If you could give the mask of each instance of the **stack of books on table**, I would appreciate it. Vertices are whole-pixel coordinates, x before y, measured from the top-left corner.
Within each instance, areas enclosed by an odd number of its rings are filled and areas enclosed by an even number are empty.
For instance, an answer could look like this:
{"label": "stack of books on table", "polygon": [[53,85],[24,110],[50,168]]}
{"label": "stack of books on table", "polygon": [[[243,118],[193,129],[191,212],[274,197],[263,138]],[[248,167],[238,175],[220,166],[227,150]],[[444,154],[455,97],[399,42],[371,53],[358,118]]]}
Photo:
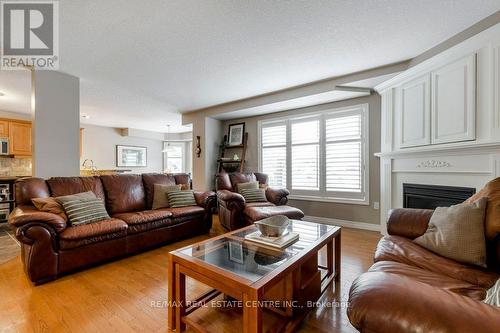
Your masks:
{"label": "stack of books on table", "polygon": [[299,234],[292,232],[287,232],[283,235],[278,237],[269,237],[262,235],[260,231],[257,231],[252,233],[245,236],[245,239],[248,241],[277,248],[284,248],[290,245],[299,239]]}

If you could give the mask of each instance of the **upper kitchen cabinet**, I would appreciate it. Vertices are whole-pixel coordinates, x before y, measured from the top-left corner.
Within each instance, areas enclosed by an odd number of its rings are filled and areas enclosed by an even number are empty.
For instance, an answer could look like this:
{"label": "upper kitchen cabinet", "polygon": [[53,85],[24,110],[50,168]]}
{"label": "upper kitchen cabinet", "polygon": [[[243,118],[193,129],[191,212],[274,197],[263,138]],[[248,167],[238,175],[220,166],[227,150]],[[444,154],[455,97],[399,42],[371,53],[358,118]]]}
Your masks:
{"label": "upper kitchen cabinet", "polygon": [[31,122],[21,121],[9,121],[9,132],[10,154],[18,156],[32,156],[32,127]]}
{"label": "upper kitchen cabinet", "polygon": [[0,119],[0,138],[8,138],[9,136],[9,121],[7,120]]}
{"label": "upper kitchen cabinet", "polygon": [[432,126],[431,130],[432,136],[431,143],[436,144],[456,142],[475,139],[476,95],[476,56],[473,54],[443,67],[431,73],[432,79],[431,85],[432,89],[431,96],[431,122]]}
{"label": "upper kitchen cabinet", "polygon": [[430,105],[430,83],[431,85],[430,75],[425,75],[416,79],[410,81],[401,86],[399,90],[400,98],[400,110],[399,115],[400,119],[399,124],[400,134],[399,136],[400,140],[399,145],[401,148],[427,145],[431,143],[430,130],[430,120],[431,116]]}

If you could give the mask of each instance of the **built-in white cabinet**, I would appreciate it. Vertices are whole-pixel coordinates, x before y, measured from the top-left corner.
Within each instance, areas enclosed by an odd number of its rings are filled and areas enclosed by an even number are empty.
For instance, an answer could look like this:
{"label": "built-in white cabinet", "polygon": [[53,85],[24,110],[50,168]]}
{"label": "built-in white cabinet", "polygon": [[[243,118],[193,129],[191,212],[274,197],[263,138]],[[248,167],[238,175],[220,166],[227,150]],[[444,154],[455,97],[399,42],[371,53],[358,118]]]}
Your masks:
{"label": "built-in white cabinet", "polygon": [[470,140],[475,140],[476,95],[476,59],[475,54],[473,54],[443,67],[431,73],[432,78],[431,85],[432,89],[431,96],[431,122],[432,126],[431,130],[432,136],[431,143],[436,144],[456,142]]}
{"label": "built-in white cabinet", "polygon": [[476,54],[471,54],[454,62],[450,63],[412,79],[407,80],[396,89],[399,101],[396,105],[396,112],[398,131],[398,148],[405,148],[457,142],[476,139]]}
{"label": "built-in white cabinet", "polygon": [[430,75],[425,75],[401,85],[400,92],[400,148],[426,145],[430,144],[430,119],[431,115],[430,106]]}

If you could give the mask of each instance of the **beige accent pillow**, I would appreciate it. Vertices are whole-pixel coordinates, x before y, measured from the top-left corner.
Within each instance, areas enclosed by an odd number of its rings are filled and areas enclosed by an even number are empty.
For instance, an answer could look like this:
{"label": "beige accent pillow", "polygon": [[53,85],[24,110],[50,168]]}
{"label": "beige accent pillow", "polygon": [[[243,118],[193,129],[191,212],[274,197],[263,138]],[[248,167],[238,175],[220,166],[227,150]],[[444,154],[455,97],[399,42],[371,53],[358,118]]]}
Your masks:
{"label": "beige accent pillow", "polygon": [[238,192],[240,194],[243,189],[259,189],[259,182],[257,181],[254,181],[250,182],[240,183],[236,184],[237,193]]}
{"label": "beige accent pillow", "polygon": [[181,184],[176,185],[172,185],[154,184],[153,201],[152,208],[153,210],[163,208],[170,208],[169,203],[167,195],[168,192],[176,191],[180,191],[181,189]]}
{"label": "beige accent pillow", "polygon": [[60,216],[65,220],[67,221],[68,219],[62,206],[56,199],[52,197],[47,197],[49,198],[35,198],[31,199],[32,202],[35,207],[39,210],[43,212],[47,212],[55,214]]}
{"label": "beige accent pillow", "polygon": [[425,234],[415,239],[414,242],[427,249],[440,255],[457,261],[463,263],[486,267],[486,244],[484,226],[485,212],[488,199],[484,197],[471,204],[467,203],[460,204],[449,207],[439,207],[434,211]]}

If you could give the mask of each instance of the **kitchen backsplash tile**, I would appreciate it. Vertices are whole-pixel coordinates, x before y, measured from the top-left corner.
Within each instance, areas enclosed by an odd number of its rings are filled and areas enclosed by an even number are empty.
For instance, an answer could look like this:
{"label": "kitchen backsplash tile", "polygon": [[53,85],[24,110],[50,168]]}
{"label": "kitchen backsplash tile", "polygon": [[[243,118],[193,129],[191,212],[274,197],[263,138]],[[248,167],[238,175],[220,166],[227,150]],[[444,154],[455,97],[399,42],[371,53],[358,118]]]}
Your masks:
{"label": "kitchen backsplash tile", "polygon": [[32,174],[32,158],[0,158],[0,176],[28,176]]}

